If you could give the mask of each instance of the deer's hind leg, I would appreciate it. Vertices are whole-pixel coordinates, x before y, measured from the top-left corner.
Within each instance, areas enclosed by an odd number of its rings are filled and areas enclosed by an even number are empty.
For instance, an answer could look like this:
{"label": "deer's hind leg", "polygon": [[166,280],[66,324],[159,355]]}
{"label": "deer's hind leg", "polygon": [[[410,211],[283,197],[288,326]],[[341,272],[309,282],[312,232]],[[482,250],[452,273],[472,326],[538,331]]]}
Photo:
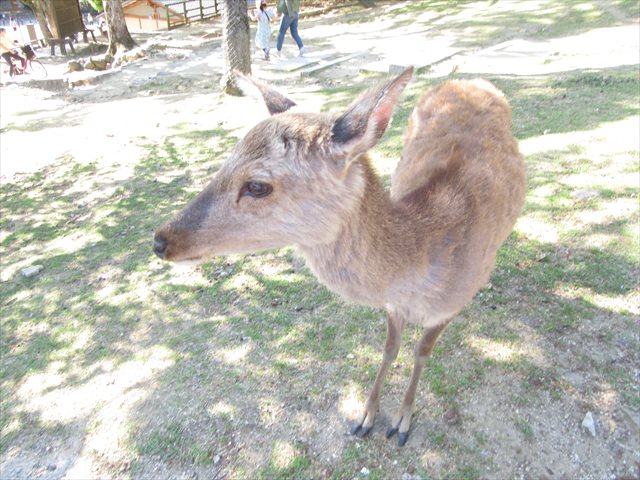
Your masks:
{"label": "deer's hind leg", "polygon": [[400,348],[402,333],[406,323],[403,319],[396,315],[388,312],[387,323],[387,335],[383,355],[383,359],[371,391],[365,406],[364,412],[359,422],[354,425],[351,430],[351,434],[363,438],[370,432],[373,427],[374,421],[379,408],[380,396],[386,375],[392,363],[396,358]]}
{"label": "deer's hind leg", "polygon": [[419,380],[426,363],[427,358],[431,352],[439,336],[448,324],[450,319],[435,326],[426,328],[420,340],[416,345],[415,350],[414,365],[410,381],[405,393],[403,401],[399,409],[392,422],[392,426],[388,430],[386,436],[390,438],[397,433],[399,446],[403,446],[406,442],[408,438],[408,433],[415,403],[415,397]]}

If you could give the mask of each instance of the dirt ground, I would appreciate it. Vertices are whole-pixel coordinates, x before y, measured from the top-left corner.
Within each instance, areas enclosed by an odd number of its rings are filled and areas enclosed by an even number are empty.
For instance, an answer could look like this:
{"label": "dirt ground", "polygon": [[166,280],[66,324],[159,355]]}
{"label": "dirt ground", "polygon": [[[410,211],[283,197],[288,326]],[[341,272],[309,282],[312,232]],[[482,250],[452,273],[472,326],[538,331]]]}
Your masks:
{"label": "dirt ground", "polygon": [[[100,74],[89,72],[67,73],[66,59],[41,56],[50,73],[46,82],[36,85],[23,77],[15,81],[0,76],[0,177],[6,182],[44,169],[68,157],[79,165],[108,166],[117,161],[121,168],[112,172],[114,182],[132,175],[143,152],[137,139],[160,144],[182,121],[205,129],[222,128],[240,137],[263,112],[250,98],[227,98],[218,93],[222,64],[219,24],[214,21],[195,24],[169,32],[135,35],[142,53],[140,58],[113,71]],[[640,472],[640,429],[637,412],[620,406],[605,387],[591,390],[588,370],[567,364],[574,358],[557,346],[535,343],[527,353],[551,361],[538,352],[546,348],[559,354],[551,360],[564,367],[574,398],[554,402],[552,387],[536,405],[536,412],[544,411],[544,416],[533,414],[525,390],[504,392],[512,385],[509,376],[488,378],[460,410],[456,407],[435,418],[430,413],[442,411],[437,398],[424,392],[412,434],[415,463],[443,472],[448,458],[431,453],[418,439],[427,437],[429,429],[450,428],[457,449],[478,448],[480,458],[487,460],[487,473],[480,466],[480,478],[537,478],[632,479]],[[127,414],[146,399],[139,385],[155,386],[156,377],[173,363],[165,349],[157,345],[144,360],[135,358],[128,364],[100,370],[92,380],[75,388],[56,390],[56,374],[43,374],[32,377],[18,390],[21,402],[48,418],[65,419],[74,426],[73,433],[50,444],[38,438],[27,439],[23,445],[11,445],[2,456],[0,478],[87,479],[131,476],[123,441],[131,424]],[[136,478],[227,478],[230,459],[242,457],[244,464],[258,463],[281,441],[285,459],[290,444],[330,464],[347,450],[359,448],[347,434],[349,423],[361,406],[361,395],[341,396],[328,385],[324,396],[291,400],[281,393],[270,406],[246,402],[245,419],[209,465],[199,465],[191,469],[165,461],[138,466]],[[352,7],[301,19],[301,32],[310,52],[333,52],[328,56],[353,55],[350,59],[304,78],[295,71],[277,70],[254,54],[253,74],[290,93],[297,102],[311,110],[323,108],[328,100],[316,93],[325,86],[368,86],[372,75],[361,73],[364,66],[374,63],[393,66],[406,61],[399,52],[407,35],[415,37],[414,52],[429,51],[429,38],[411,22],[389,21],[394,10],[411,2],[389,2],[367,22],[361,21],[362,12]],[[508,33],[486,45],[458,49],[431,65],[425,75],[446,76],[449,72],[531,74],[638,64],[638,24],[634,23],[552,39],[532,40],[528,32]],[[190,398],[172,398],[167,385],[157,391],[167,396],[136,411],[151,423],[166,418],[166,408],[176,405],[188,413]],[[435,11],[422,13],[442,29],[438,46],[452,49],[462,31],[448,32],[443,25],[452,20]],[[627,141],[617,146],[620,152],[637,148],[637,118],[619,122],[614,128],[628,132]],[[637,354],[626,352],[624,343],[638,345],[637,331],[628,333],[634,338],[602,352],[605,361],[631,355],[637,373]],[[392,413],[403,382],[392,382],[383,399],[382,412]],[[242,358],[256,345],[248,343],[226,351],[230,362],[237,358],[243,375]],[[392,478],[422,479],[411,463],[397,468]],[[580,425],[587,411],[594,411],[597,435],[593,438]],[[487,2],[479,2],[457,12],[457,17],[478,15]],[[502,421],[505,415],[523,417],[521,433]],[[255,392],[235,391],[226,386],[228,395],[235,395],[234,408]],[[296,52],[289,37],[282,63],[295,62]],[[541,145],[530,140],[521,146],[525,154],[537,152]],[[209,407],[222,415],[232,415],[223,401]],[[476,348],[498,358],[503,354],[480,342]],[[367,478],[366,467],[343,478]],[[22,265],[3,271],[2,280],[7,281]],[[372,464],[394,465],[393,458],[371,460]],[[381,427],[369,441],[384,442]],[[273,429],[256,426],[266,415]],[[630,300],[629,309],[637,316],[637,298]],[[9,125],[29,125],[29,129],[9,129]],[[534,387],[550,379],[533,378]],[[562,143],[565,139],[553,136],[546,141]],[[382,413],[377,424],[384,425],[388,418]],[[287,427],[276,427],[277,421],[288,421]],[[503,1],[494,8],[511,9]],[[184,428],[203,429],[203,425],[190,425]],[[277,385],[263,385],[265,393]],[[466,432],[480,432],[471,440]],[[526,432],[530,428],[536,432],[535,439]],[[194,436],[213,434],[200,430]],[[385,42],[376,41],[384,31]],[[283,441],[293,434],[294,442]]]}

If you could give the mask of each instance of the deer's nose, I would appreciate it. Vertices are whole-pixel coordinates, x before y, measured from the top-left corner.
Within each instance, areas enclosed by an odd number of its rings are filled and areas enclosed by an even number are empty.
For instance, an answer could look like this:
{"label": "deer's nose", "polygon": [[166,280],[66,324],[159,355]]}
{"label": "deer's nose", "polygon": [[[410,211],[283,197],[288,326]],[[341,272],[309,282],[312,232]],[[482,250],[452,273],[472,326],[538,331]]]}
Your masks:
{"label": "deer's nose", "polygon": [[161,234],[156,233],[153,244],[153,250],[155,254],[159,257],[164,259],[168,243],[165,237]]}

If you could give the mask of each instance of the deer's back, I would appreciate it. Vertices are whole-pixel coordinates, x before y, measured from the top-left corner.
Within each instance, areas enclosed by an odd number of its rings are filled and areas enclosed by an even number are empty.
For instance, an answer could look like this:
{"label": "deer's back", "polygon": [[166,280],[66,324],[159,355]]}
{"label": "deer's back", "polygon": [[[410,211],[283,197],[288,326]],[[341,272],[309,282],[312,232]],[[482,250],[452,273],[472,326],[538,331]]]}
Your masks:
{"label": "deer's back", "polygon": [[502,183],[501,175],[516,174],[523,183],[523,166],[516,142],[512,135],[511,110],[503,94],[485,80],[461,80],[447,82],[429,91],[420,98],[410,118],[405,134],[402,157],[392,179],[391,198],[399,199],[429,184],[433,177],[441,176],[452,168],[457,168],[459,160],[464,162],[465,174],[469,175],[468,189],[481,196],[482,182],[473,182],[472,177],[481,176],[485,182],[498,186]]}
{"label": "deer's back", "polygon": [[510,107],[502,94],[485,80],[447,82],[426,93],[418,102],[412,114],[405,134],[403,154],[392,179],[391,198],[400,210],[408,211],[413,219],[412,229],[405,234],[415,237],[412,243],[427,254],[416,253],[411,257],[425,259],[415,265],[413,278],[400,281],[394,290],[398,292],[410,289],[409,283],[422,285],[431,293],[430,306],[444,312],[454,312],[462,308],[487,280],[494,265],[496,251],[512,229],[523,204],[525,188],[524,165],[515,140],[512,135]]}

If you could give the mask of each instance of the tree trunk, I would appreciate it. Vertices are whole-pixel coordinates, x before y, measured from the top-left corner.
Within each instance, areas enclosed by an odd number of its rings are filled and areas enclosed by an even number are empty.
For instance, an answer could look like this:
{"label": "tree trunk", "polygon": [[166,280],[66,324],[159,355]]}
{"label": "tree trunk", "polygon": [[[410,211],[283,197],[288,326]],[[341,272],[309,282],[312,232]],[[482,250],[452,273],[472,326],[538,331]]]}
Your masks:
{"label": "tree trunk", "polygon": [[51,44],[50,40],[53,36],[51,32],[46,18],[47,4],[47,0],[24,0],[23,3],[32,9],[37,21],[41,31],[48,45]]}
{"label": "tree trunk", "polygon": [[233,71],[237,70],[245,74],[251,75],[250,40],[250,35],[249,18],[247,12],[247,4],[246,0],[224,0],[222,4],[222,17],[223,33],[222,38],[224,62],[224,69],[221,81],[221,87],[225,93],[232,95],[241,95],[242,93],[237,84]]}
{"label": "tree trunk", "polygon": [[108,54],[115,57],[118,51],[125,51],[130,50],[136,46],[135,42],[132,38],[130,34],[125,21],[123,8],[120,0],[104,0],[105,15],[107,26],[109,42]]}

